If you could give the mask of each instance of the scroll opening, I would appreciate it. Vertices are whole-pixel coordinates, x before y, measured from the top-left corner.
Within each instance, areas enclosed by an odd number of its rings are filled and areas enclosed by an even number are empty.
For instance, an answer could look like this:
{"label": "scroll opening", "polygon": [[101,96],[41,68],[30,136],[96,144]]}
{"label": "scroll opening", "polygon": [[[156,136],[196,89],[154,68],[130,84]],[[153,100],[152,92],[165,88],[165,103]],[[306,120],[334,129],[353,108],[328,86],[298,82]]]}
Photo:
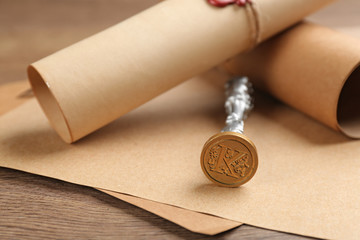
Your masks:
{"label": "scroll opening", "polygon": [[34,67],[30,65],[27,70],[28,70],[28,77],[34,93],[39,103],[46,115],[50,122],[50,123],[55,130],[61,137],[65,142],[69,143],[73,142],[71,132],[64,114],[58,102],[52,92],[50,88],[46,83],[44,79]]}
{"label": "scroll opening", "polygon": [[355,138],[360,138],[360,64],[355,67],[355,68],[350,75],[344,85],[340,93],[337,110],[337,118],[339,129],[345,134],[350,137]]}

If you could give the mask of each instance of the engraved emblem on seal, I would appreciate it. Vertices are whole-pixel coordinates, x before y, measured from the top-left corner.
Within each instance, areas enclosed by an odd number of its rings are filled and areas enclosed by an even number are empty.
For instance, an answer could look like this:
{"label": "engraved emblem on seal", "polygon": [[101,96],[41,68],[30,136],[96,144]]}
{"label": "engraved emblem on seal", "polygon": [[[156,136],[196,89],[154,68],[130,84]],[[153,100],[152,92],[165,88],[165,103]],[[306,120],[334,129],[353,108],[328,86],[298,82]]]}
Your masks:
{"label": "engraved emblem on seal", "polygon": [[245,136],[241,134],[233,132],[224,132],[215,135],[205,143],[201,158],[201,163],[202,169],[205,174],[210,180],[219,185],[229,187],[237,187],[249,181],[254,175],[257,169],[258,165],[257,155],[255,145]]}

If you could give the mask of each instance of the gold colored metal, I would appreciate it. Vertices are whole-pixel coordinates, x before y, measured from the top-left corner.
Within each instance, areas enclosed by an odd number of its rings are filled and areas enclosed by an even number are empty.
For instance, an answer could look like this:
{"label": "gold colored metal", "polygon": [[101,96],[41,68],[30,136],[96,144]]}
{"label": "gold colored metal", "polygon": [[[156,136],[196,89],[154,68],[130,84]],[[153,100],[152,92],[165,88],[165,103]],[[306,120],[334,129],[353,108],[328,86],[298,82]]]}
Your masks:
{"label": "gold colored metal", "polygon": [[211,137],[204,145],[201,155],[201,166],[204,173],[208,178],[219,186],[228,187],[237,187],[246,183],[254,176],[258,166],[258,159],[256,147],[249,138],[242,134],[234,132],[221,132]]}

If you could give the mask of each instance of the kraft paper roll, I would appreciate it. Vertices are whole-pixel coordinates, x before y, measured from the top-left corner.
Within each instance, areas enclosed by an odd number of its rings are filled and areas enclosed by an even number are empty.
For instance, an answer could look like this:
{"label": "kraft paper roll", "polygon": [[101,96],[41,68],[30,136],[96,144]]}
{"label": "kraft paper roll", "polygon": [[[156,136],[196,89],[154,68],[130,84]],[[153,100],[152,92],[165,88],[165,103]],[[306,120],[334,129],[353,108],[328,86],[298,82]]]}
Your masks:
{"label": "kraft paper roll", "polygon": [[[28,75],[34,91],[51,124],[62,138],[69,143],[73,142],[103,126],[187,79],[212,67],[247,49],[253,45],[253,17],[246,9],[234,5],[223,8],[217,8],[210,5],[204,0],[167,0],[121,23],[32,64],[28,69]],[[310,1],[306,0],[257,0],[256,4],[261,40],[266,39],[297,22],[307,15],[333,1],[329,0]]]}
{"label": "kraft paper roll", "polygon": [[360,86],[360,40],[321,26],[309,23],[302,23],[262,44],[254,51],[250,53],[239,55],[224,66],[233,74],[245,74],[251,78],[255,85],[291,106],[301,111],[334,129],[341,132],[350,137],[360,138],[360,96],[359,92]]}

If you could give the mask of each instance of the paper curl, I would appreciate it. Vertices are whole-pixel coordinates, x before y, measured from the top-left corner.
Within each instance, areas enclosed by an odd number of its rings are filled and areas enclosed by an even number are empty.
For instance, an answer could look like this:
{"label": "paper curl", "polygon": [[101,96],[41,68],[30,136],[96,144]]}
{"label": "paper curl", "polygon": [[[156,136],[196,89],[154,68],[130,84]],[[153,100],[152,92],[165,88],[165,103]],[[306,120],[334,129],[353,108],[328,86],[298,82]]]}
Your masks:
{"label": "paper curl", "polygon": [[[221,63],[239,53],[251,48],[260,41],[264,40],[297,22],[310,13],[332,2],[332,0],[313,1],[303,0],[258,0],[254,3],[235,9],[229,7],[221,9],[210,6],[205,0],[166,0],[108,29],[32,64],[28,69],[28,76],[38,100],[53,127],[66,142],[71,143],[107,124],[184,81]],[[257,12],[249,13],[255,6],[262,10],[258,17],[248,17]],[[261,35],[256,22],[252,22],[255,18],[261,22]]]}
{"label": "paper curl", "polygon": [[360,87],[360,41],[330,29],[311,23],[301,23],[261,45],[251,52],[237,56],[226,64],[227,70],[236,75],[243,74],[249,76],[256,87],[260,88],[286,103],[335,130],[339,131],[350,137],[360,138],[360,117],[359,110],[360,97],[359,93]]}

